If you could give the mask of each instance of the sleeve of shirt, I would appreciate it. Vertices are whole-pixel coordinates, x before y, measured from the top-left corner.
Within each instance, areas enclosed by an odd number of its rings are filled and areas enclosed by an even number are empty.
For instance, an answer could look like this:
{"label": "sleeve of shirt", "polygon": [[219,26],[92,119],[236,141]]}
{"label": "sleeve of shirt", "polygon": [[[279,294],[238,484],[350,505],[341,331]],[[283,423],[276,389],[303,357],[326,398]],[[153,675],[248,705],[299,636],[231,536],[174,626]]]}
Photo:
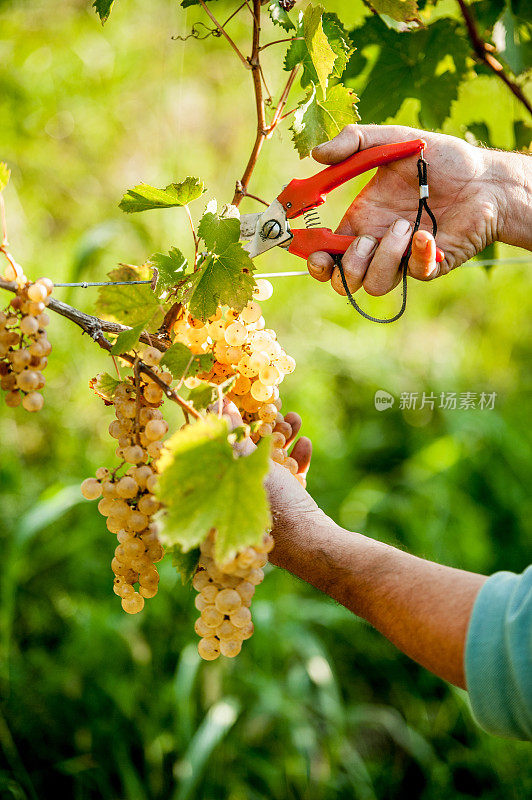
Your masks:
{"label": "sleeve of shirt", "polygon": [[466,682],[474,717],[481,727],[491,734],[524,740],[532,740],[532,565],[520,575],[508,572],[498,572],[491,576],[482,587],[474,604],[466,640],[465,661]]}

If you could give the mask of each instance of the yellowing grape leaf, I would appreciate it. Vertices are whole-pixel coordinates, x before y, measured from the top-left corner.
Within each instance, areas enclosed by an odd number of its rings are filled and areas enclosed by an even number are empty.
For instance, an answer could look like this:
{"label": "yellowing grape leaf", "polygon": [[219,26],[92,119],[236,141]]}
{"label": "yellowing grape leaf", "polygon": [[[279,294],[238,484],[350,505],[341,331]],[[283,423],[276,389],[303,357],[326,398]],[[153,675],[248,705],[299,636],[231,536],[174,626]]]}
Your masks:
{"label": "yellowing grape leaf", "polygon": [[167,546],[179,545],[185,553],[198,546],[213,527],[217,529],[216,558],[220,563],[226,561],[242,548],[259,542],[263,533],[272,525],[264,484],[269,467],[269,441],[262,440],[251,455],[237,458],[228,442],[229,429],[226,420],[210,415],[177,432],[167,441],[158,465],[160,472],[157,495],[166,508],[160,517],[162,526],[161,537]]}
{"label": "yellowing grape leaf", "polygon": [[[334,56],[330,72],[327,77],[331,76],[340,78],[343,73],[349,58],[354,49],[349,35],[335,13],[324,13],[321,18],[322,31]],[[298,28],[296,32],[297,37],[292,42],[287,52],[284,64],[285,70],[292,70],[297,64],[302,64],[303,68],[300,84],[304,87],[321,82],[308,44],[305,15],[300,14]]]}
{"label": "yellowing grape leaf", "polygon": [[193,376],[199,372],[208,372],[211,368],[215,360],[213,355],[209,353],[205,354],[193,354],[186,345],[176,342],[167,349],[159,365],[169,370],[175,379],[180,380],[186,370],[187,376]]}
{"label": "yellowing grape leaf", "polygon": [[201,196],[205,190],[203,182],[193,177],[187,177],[183,182],[170,184],[163,189],[159,189],[146,184],[140,184],[127,191],[119,204],[120,208],[127,213],[133,213],[158,208],[167,208],[185,205]]}
{"label": "yellowing grape leaf", "polygon": [[151,265],[156,268],[158,272],[157,281],[157,293],[160,294],[164,291],[171,290],[182,280],[186,273],[188,265],[187,260],[178,248],[171,247],[168,254],[158,253],[153,254],[148,260]]}
{"label": "yellowing grape leaf", "polygon": [[9,181],[11,172],[6,163],[4,162],[0,162],[0,193],[6,187]]}
{"label": "yellowing grape leaf", "polygon": [[120,383],[120,380],[114,378],[106,372],[99,373],[89,381],[89,386],[94,392],[108,403],[110,403],[117,387]]}
{"label": "yellowing grape leaf", "polygon": [[418,9],[417,0],[369,0],[369,4],[378,14],[382,14],[400,22],[421,22]]}
{"label": "yellowing grape leaf", "polygon": [[[124,324],[134,326],[149,320],[153,330],[157,329],[160,325],[164,316],[165,306],[157,298],[148,283],[144,285],[109,285],[100,287],[96,306],[98,315],[112,318]],[[146,280],[150,278],[150,273],[147,268],[119,267],[109,273],[109,280],[114,281],[123,281]]]}
{"label": "yellowing grape leaf", "polygon": [[311,91],[299,106],[294,115],[294,120],[292,125],[293,139],[300,158],[307,156],[315,146],[329,140],[339,133],[345,125],[357,122],[359,118],[355,103],[358,99],[354,93],[339,83],[329,88],[325,100],[318,96],[322,94],[314,85]]}

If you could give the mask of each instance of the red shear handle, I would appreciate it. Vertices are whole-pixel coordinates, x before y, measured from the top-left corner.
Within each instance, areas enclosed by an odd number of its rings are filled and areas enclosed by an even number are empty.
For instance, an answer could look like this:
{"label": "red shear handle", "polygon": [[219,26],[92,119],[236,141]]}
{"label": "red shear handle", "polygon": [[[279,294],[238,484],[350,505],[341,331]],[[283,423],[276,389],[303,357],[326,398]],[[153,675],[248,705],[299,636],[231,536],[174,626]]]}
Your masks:
{"label": "red shear handle", "polygon": [[330,191],[356,176],[376,167],[411,156],[419,154],[426,144],[422,138],[410,141],[377,146],[356,153],[340,163],[328,167],[313,176],[306,179],[293,179],[286,187],[277,198],[286,211],[287,218],[292,219],[302,214],[306,210],[317,207],[325,202],[326,196]]}
{"label": "red shear handle", "polygon": [[[334,234],[329,228],[315,228],[311,229],[296,229],[292,230],[293,237],[288,248],[289,252],[307,260],[311,253],[318,251],[323,251],[333,255],[343,255],[349,246],[356,237],[344,235]],[[444,258],[444,253],[438,248],[436,248],[436,261],[441,262]]]}

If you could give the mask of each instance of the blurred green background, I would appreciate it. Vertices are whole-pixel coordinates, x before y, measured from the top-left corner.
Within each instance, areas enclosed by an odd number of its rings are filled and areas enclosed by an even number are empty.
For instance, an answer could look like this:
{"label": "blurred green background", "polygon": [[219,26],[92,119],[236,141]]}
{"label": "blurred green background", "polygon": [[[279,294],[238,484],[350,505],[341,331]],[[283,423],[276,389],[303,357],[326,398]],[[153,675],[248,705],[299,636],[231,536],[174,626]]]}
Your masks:
{"label": "blurred green background", "polygon": [[[0,797],[153,800],[203,800],[443,798],[520,799],[532,795],[530,746],[487,736],[473,723],[466,696],[411,662],[370,627],[293,577],[271,568],[254,604],[256,632],[236,660],[200,664],[195,647],[193,596],[164,561],[160,592],[137,618],[124,615],[111,588],[110,562],[115,544],[95,506],[80,499],[79,483],[99,466],[113,464],[114,447],[106,432],[110,414],[87,388],[90,377],[108,366],[104,355],[64,319],[54,317],[48,332],[55,349],[47,370],[46,408],[36,417],[0,404],[1,664]],[[530,256],[499,246],[489,256],[522,259],[490,270],[468,265],[440,282],[410,285],[409,309],[399,324],[378,327],[356,317],[343,298],[307,278],[278,279],[264,315],[299,366],[283,385],[284,409],[298,411],[316,449],[308,489],[324,509],[341,524],[447,564],[486,573],[501,569],[522,570],[530,560],[530,377]],[[127,218],[116,207],[125,188],[141,181],[161,186],[190,174],[204,178],[211,195],[228,202],[250,150],[255,122],[250,78],[220,39],[178,41],[201,13],[166,0],[120,0],[103,30],[85,0],[14,2],[0,2],[0,159],[8,161],[14,175],[5,195],[12,252],[31,278],[46,274],[55,280],[100,279],[120,260],[139,264],[152,252],[177,244],[185,250],[191,245],[183,212],[171,210]],[[513,148],[516,124],[525,114],[497,79],[485,73],[464,84],[443,129],[460,136],[477,136],[481,119],[492,146]],[[292,176],[312,173],[311,162],[299,162],[285,127],[266,145],[250,190],[269,198]],[[494,410],[399,410],[402,392],[497,392]],[[352,28],[368,13],[360,0],[327,3]],[[303,263],[287,255],[266,255],[258,267],[264,271],[301,269]],[[94,290],[57,289],[57,296],[88,311],[94,306]],[[352,185],[333,196],[321,216],[333,225],[354,190]],[[263,53],[272,93],[283,85],[275,47]],[[410,98],[395,117],[408,124],[418,124],[419,102]],[[380,388],[395,394],[393,409],[376,411],[373,394]],[[398,298],[365,299],[368,308],[393,309]],[[243,19],[230,29],[240,43],[249,35]],[[452,16],[454,4],[443,2],[434,13]],[[223,1],[216,5],[229,13],[234,6]],[[279,38],[267,23],[264,35]],[[248,199],[241,210],[256,210]]]}

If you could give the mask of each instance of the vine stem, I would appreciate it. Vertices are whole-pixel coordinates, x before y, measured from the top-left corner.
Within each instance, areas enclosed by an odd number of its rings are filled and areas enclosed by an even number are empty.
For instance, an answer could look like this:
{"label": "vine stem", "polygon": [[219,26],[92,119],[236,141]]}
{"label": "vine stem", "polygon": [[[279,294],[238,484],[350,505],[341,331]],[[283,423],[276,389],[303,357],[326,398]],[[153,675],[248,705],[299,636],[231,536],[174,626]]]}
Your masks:
{"label": "vine stem", "polygon": [[261,0],[253,0],[253,26],[251,55],[248,61],[251,71],[254,90],[257,122],[257,127],[255,139],[249,159],[241,179],[237,182],[232,204],[238,207],[241,201],[246,194],[248,184],[266,137],[265,107],[263,93],[260,59],[261,6]]}
{"label": "vine stem", "polygon": [[[104,320],[81,311],[61,301],[51,298],[47,308],[68,319],[78,326],[86,333],[103,349],[110,353],[112,346],[111,342],[104,336],[104,332],[118,334],[126,330],[130,330],[130,327]],[[202,418],[201,414],[174,391],[148,366],[138,359],[138,371],[146,375],[163,390],[166,397],[181,406],[184,412],[198,419]],[[150,345],[156,341],[158,348],[164,351],[168,348],[168,338],[164,335],[142,333],[139,340]],[[15,282],[9,282],[0,277],[0,288],[16,294],[19,287]],[[126,353],[118,355],[135,368],[136,358]]]}
{"label": "vine stem", "polygon": [[221,25],[212,13],[204,0],[197,0],[212,21],[220,33],[228,42],[246,68],[246,69],[250,69],[250,64],[248,61],[239,49],[231,37],[226,33],[224,26]]}
{"label": "vine stem", "polygon": [[501,79],[519,101],[527,110],[532,116],[532,105],[525,96],[520,86],[505,73],[503,66],[490,52],[490,47],[481,37],[478,32],[472,10],[464,0],[457,0],[468,34],[473,49],[479,60],[483,62],[495,75]]}

